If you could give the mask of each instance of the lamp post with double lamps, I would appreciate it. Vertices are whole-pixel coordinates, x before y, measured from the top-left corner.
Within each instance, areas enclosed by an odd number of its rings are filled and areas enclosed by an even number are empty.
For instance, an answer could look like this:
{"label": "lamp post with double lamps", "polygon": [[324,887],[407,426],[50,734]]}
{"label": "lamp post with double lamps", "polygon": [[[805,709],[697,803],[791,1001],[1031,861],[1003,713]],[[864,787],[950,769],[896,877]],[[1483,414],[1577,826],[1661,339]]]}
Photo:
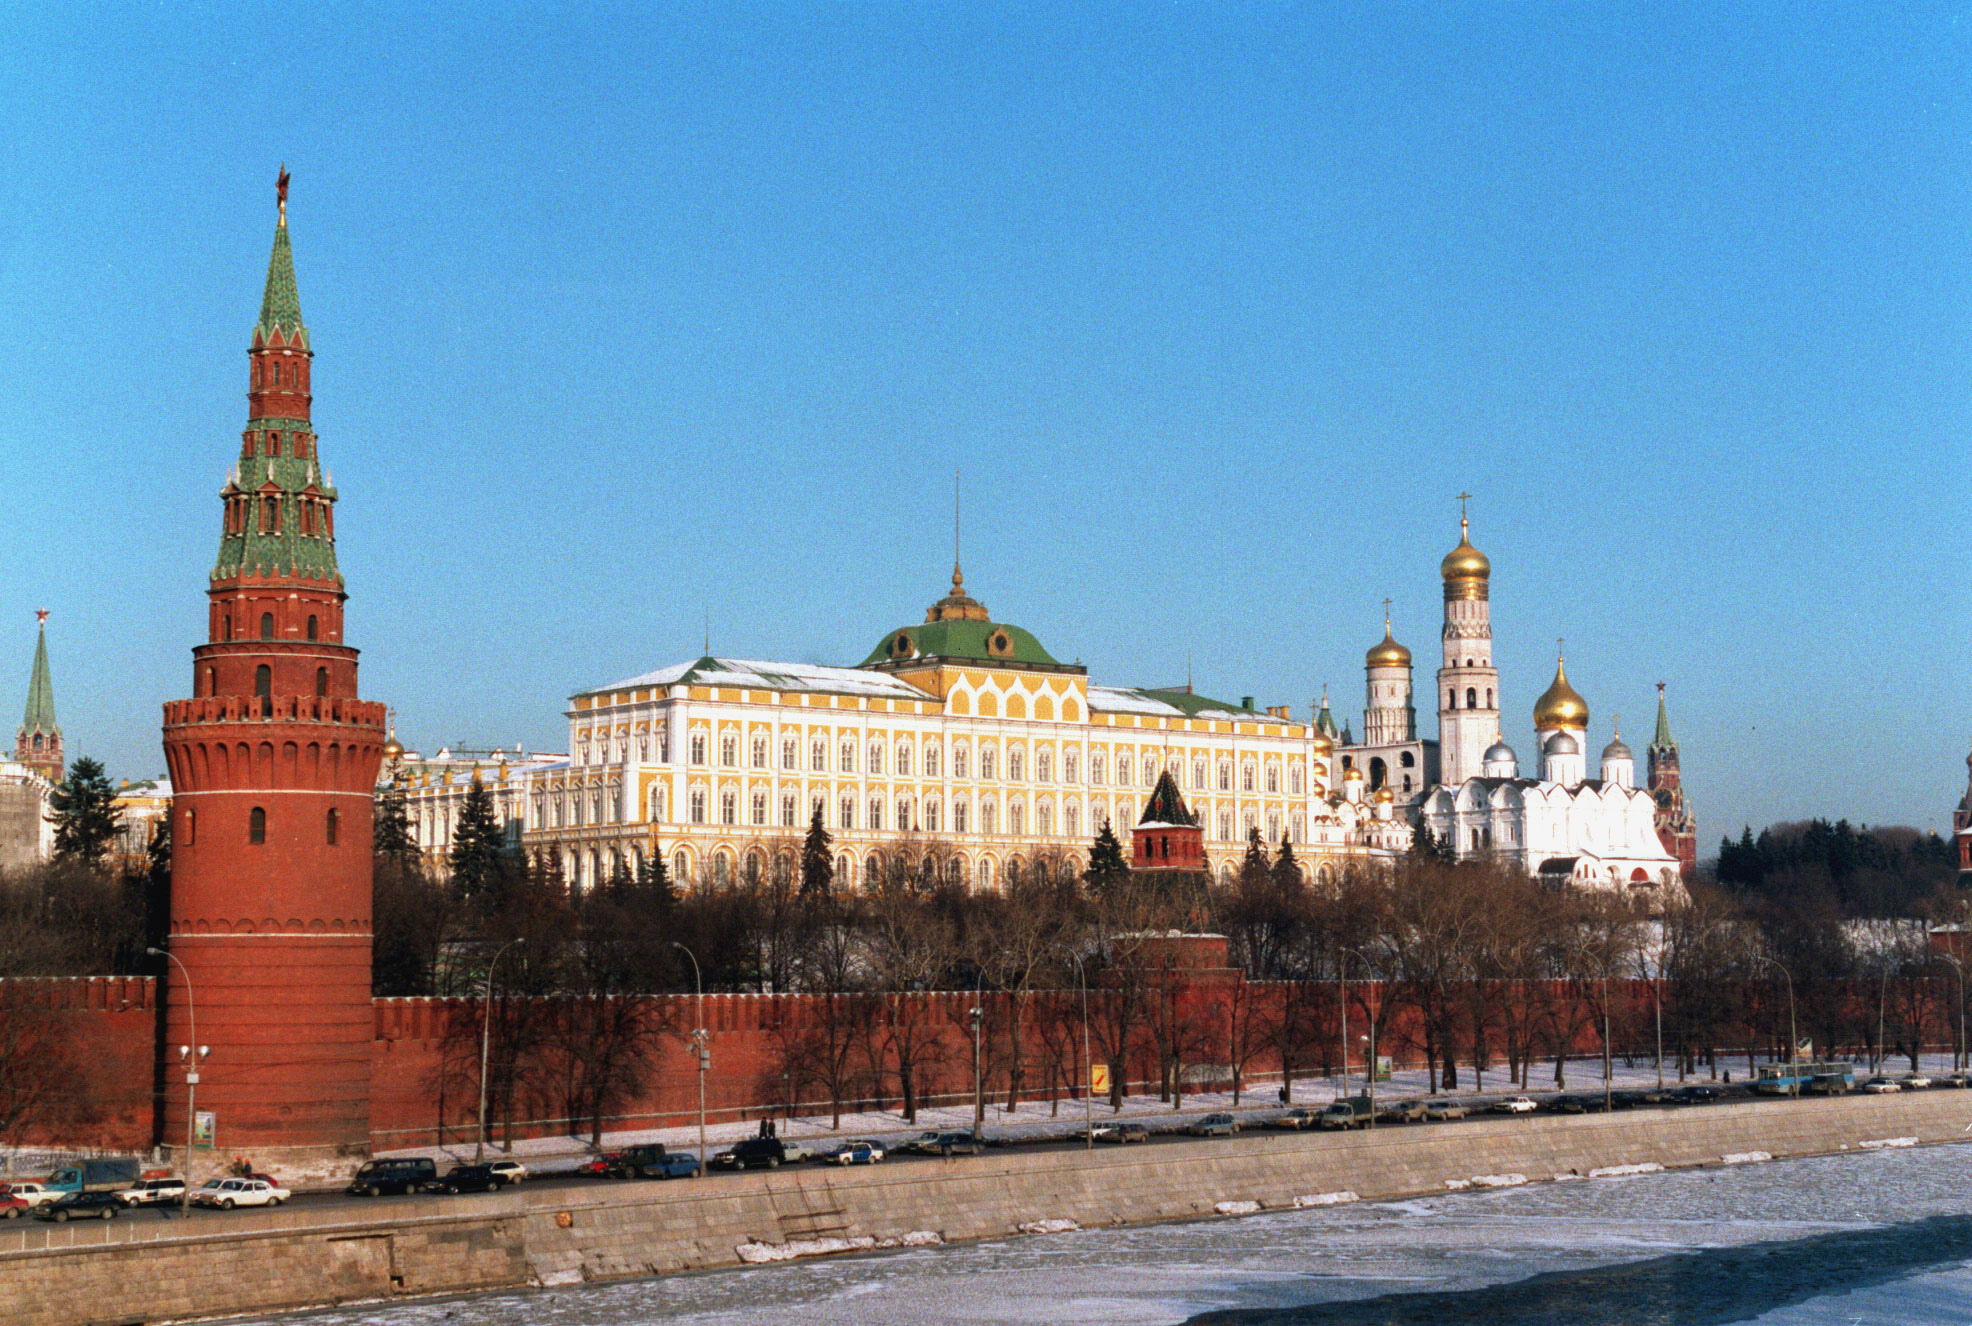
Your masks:
{"label": "lamp post with double lamps", "polygon": [[1951,965],[1957,978],[1958,1010],[1958,1038],[1954,1047],[1953,1070],[1955,1074],[1963,1071],[1962,1057],[1965,1050],[1965,1029],[1966,1013],[1964,979],[1964,969],[1960,960],[1948,953],[1941,953],[1937,955]]}
{"label": "lamp post with double lamps", "polygon": [[[1365,1077],[1365,1091],[1368,1108],[1368,1128],[1373,1131],[1376,1125],[1376,1113],[1374,1087],[1377,1065],[1375,1049],[1376,1009],[1373,1000],[1369,1007],[1370,1014]],[[1376,981],[1374,967],[1367,955],[1359,948],[1344,946],[1342,952],[1344,1050],[1343,1055],[1343,1094],[1346,1099],[1348,1045],[1346,1023],[1346,973],[1347,957],[1352,954],[1361,962],[1374,997]]]}
{"label": "lamp post with double lamps", "polygon": [[147,946],[146,955],[164,958],[177,966],[184,977],[187,1009],[187,1030],[192,1044],[180,1046],[180,1059],[185,1068],[187,1093],[186,1143],[183,1163],[184,1185],[181,1195],[181,1216],[188,1215],[192,1184],[192,1161],[196,1124],[195,1096],[200,1077],[199,1068],[211,1048],[197,1043],[193,986],[189,973],[182,961],[166,950]]}
{"label": "lamp post with double lamps", "polygon": [[1799,1097],[1798,1064],[1798,1034],[1794,991],[1790,973],[1779,961],[1765,955],[1753,954],[1754,961],[1771,966],[1781,973],[1786,983],[1789,1002],[1789,1020],[1790,1033],[1788,1058],[1789,1068],[1789,1097]]}
{"label": "lamp post with double lamps", "polygon": [[1082,955],[1069,955],[1077,968],[1081,1000],[1081,1028],[1084,1057],[1084,1076],[1082,1093],[1085,1105],[1085,1150],[1093,1150],[1093,1079],[1089,1032],[1088,1009],[1088,988]]}
{"label": "lamp post with double lamps", "polygon": [[707,1147],[706,1134],[706,1079],[710,1064],[709,1053],[709,1032],[705,1024],[701,970],[695,956],[686,945],[672,940],[669,945],[684,953],[693,965],[698,1025],[692,1033],[698,1067],[698,1096],[699,1162],[693,1178],[702,1178],[705,1172]]}
{"label": "lamp post with double lamps", "polygon": [[497,951],[487,970],[482,1001],[482,1051],[479,1079],[478,1123],[475,1151],[475,1165],[483,1161],[487,1130],[488,1084],[487,1080],[490,1060],[491,1000],[493,978],[499,962],[508,949],[525,943],[524,936],[510,941]]}

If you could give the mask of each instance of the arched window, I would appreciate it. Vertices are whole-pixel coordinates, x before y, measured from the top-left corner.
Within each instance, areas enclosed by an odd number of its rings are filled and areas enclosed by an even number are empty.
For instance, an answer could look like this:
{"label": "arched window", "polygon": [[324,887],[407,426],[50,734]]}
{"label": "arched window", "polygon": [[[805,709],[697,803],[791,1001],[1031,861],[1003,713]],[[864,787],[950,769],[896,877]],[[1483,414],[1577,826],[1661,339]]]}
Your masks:
{"label": "arched window", "polygon": [[871,832],[881,831],[883,816],[883,801],[881,797],[872,797],[869,802],[867,827]]}
{"label": "arched window", "polygon": [[205,669],[205,695],[209,697],[216,695],[217,685],[216,668],[209,666]]}
{"label": "arched window", "polygon": [[328,695],[329,675],[326,667],[318,667],[316,675],[316,696],[323,699]]}
{"label": "arched window", "polygon": [[192,846],[196,840],[196,811],[188,808],[185,813],[182,840],[185,846]]}
{"label": "arched window", "polygon": [[277,522],[278,506],[277,499],[271,495],[263,499],[261,533],[268,534],[275,532]]}
{"label": "arched window", "polygon": [[924,753],[924,775],[928,777],[935,777],[939,776],[940,758],[940,748],[937,744],[927,742]]}
{"label": "arched window", "polygon": [[271,666],[264,664],[256,666],[255,674],[254,693],[259,702],[262,717],[271,717]]}
{"label": "arched window", "polygon": [[928,798],[923,804],[921,812],[921,821],[920,828],[927,832],[935,833],[939,831],[940,813],[940,802],[934,798]]}
{"label": "arched window", "polygon": [[795,793],[788,792],[783,794],[781,802],[781,823],[782,827],[792,828],[797,826],[797,805]]}
{"label": "arched window", "polygon": [[883,770],[883,746],[881,741],[873,739],[869,743],[867,771],[871,775],[880,775]]}
{"label": "arched window", "polygon": [[233,622],[230,613],[222,619],[222,638],[227,641],[233,640]]}
{"label": "arched window", "polygon": [[737,748],[737,738],[730,734],[722,737],[721,748],[721,761],[723,767],[736,767],[738,763]]}
{"label": "arched window", "polygon": [[1466,695],[1466,708],[1470,710],[1478,709],[1476,688],[1467,688]]}
{"label": "arched window", "polygon": [[672,866],[672,876],[674,883],[682,883],[689,877],[689,856],[683,851],[679,851],[674,854]]}
{"label": "arched window", "polygon": [[988,746],[982,748],[979,754],[979,775],[982,780],[989,780],[996,777],[997,763],[997,752],[995,748]]}
{"label": "arched window", "polygon": [[1447,702],[1447,708],[1453,710],[1457,710],[1457,698],[1455,690],[1448,691]]}
{"label": "arched window", "polygon": [[1494,707],[1493,691],[1491,687],[1486,689],[1486,703],[1488,710]]}
{"label": "arched window", "polygon": [[689,799],[689,807],[690,821],[696,824],[705,822],[706,814],[706,795],[704,789],[695,789],[690,792]]}
{"label": "arched window", "polygon": [[816,772],[826,772],[826,747],[824,741],[817,739],[811,745],[811,771]]}
{"label": "arched window", "polygon": [[962,744],[954,747],[953,754],[953,777],[963,779],[968,776],[968,748]]}
{"label": "arched window", "polygon": [[722,792],[721,799],[720,823],[727,826],[737,825],[737,803],[736,794],[731,791]]}
{"label": "arched window", "polygon": [[249,844],[264,844],[266,840],[266,813],[264,808],[256,806],[251,809],[249,817]]}
{"label": "arched window", "polygon": [[702,733],[693,733],[690,738],[689,745],[690,762],[694,765],[703,765],[706,761],[706,736]]}
{"label": "arched window", "polygon": [[756,736],[751,743],[751,759],[753,767],[763,769],[768,766],[768,743],[765,736]]}
{"label": "arched window", "polygon": [[852,798],[845,797],[840,800],[839,810],[840,814],[839,827],[844,830],[854,829],[854,803]]}
{"label": "arched window", "polygon": [[1269,764],[1266,770],[1265,783],[1267,793],[1278,793],[1280,789],[1279,769],[1277,765]]}
{"label": "arched window", "polygon": [[894,769],[897,775],[901,777],[908,777],[911,772],[911,748],[908,743],[901,741],[896,746]]}
{"label": "arched window", "polygon": [[260,640],[274,640],[274,619],[272,613],[262,613],[260,620]]}
{"label": "arched window", "polygon": [[1241,790],[1249,793],[1254,791],[1254,766],[1249,762],[1242,765],[1241,774]]}
{"label": "arched window", "polygon": [[1017,748],[1009,751],[1008,756],[1008,776],[1010,780],[1018,781],[1024,779],[1024,752]]}
{"label": "arched window", "polygon": [[306,626],[306,639],[315,642],[318,638],[318,617],[314,614],[310,614],[307,619]]}
{"label": "arched window", "polygon": [[855,748],[853,742],[845,740],[841,743],[840,754],[840,773],[853,773],[855,765]]}
{"label": "arched window", "polygon": [[326,846],[337,846],[339,825],[339,810],[332,808],[326,812],[325,836]]}
{"label": "arched window", "polygon": [[1230,762],[1222,761],[1219,765],[1218,788],[1222,791],[1230,791],[1232,787],[1232,767]]}
{"label": "arched window", "polygon": [[1415,767],[1416,761],[1414,752],[1407,750],[1400,753],[1400,765],[1404,768],[1411,768]]}

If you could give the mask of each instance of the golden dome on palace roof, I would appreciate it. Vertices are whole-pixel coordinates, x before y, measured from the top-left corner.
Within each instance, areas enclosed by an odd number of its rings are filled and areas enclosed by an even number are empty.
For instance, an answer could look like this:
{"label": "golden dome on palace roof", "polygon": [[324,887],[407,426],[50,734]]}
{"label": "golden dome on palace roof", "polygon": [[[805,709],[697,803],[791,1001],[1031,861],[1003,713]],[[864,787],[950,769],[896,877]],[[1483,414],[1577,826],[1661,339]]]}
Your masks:
{"label": "golden dome on palace roof", "polygon": [[1564,729],[1585,731],[1589,721],[1589,709],[1586,701],[1571,685],[1566,677],[1564,661],[1558,657],[1555,678],[1549,687],[1537,700],[1534,710],[1534,723],[1537,731]]}

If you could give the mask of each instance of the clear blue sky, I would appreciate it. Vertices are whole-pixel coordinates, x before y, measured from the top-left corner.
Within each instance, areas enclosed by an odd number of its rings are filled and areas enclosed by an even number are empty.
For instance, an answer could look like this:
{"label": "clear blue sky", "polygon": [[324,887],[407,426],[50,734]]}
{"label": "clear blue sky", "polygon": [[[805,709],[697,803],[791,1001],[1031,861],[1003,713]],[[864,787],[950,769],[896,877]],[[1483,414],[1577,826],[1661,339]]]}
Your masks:
{"label": "clear blue sky", "polygon": [[1562,635],[1600,745],[1613,711],[1641,739],[1665,679],[1704,836],[1808,814],[1943,827],[1972,741],[1966,545],[1971,33],[1966,6],[807,6],[350,6],[6,6],[0,103],[0,700],[24,694],[36,607],[45,606],[69,746],[133,777],[160,771],[158,704],[188,692],[224,477],[245,415],[245,351],[272,238],[276,165],[294,171],[291,219],[324,455],[343,493],[338,528],[366,694],[396,705],[407,741],[559,745],[570,691],[698,654],[706,613],[717,653],[851,663],[945,589],[953,470],[965,471],[967,584],[993,611],[1114,683],[1174,683],[1306,709],[1323,684],[1354,711],[1386,594],[1402,641],[1435,662],[1439,558],[1456,538],[1456,492],[1472,490],[1476,542],[1490,554],[1509,739],[1531,756],[1530,712]]}

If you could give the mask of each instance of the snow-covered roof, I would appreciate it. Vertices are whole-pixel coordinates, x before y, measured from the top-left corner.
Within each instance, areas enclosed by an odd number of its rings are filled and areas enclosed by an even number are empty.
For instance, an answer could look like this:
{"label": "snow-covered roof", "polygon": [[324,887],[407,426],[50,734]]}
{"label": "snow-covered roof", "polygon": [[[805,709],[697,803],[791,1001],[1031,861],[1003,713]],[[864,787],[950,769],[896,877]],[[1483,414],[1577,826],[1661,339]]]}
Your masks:
{"label": "snow-covered roof", "polygon": [[1184,718],[1199,718],[1229,721],[1250,721],[1277,724],[1283,721],[1263,711],[1253,710],[1182,691],[1115,687],[1091,684],[1086,688],[1090,706],[1093,711]]}
{"label": "snow-covered roof", "polygon": [[923,700],[933,698],[928,693],[890,674],[861,668],[769,661],[705,657],[690,663],[680,664],[612,683],[580,694],[594,694],[621,690],[686,684],[793,692],[820,692]]}

